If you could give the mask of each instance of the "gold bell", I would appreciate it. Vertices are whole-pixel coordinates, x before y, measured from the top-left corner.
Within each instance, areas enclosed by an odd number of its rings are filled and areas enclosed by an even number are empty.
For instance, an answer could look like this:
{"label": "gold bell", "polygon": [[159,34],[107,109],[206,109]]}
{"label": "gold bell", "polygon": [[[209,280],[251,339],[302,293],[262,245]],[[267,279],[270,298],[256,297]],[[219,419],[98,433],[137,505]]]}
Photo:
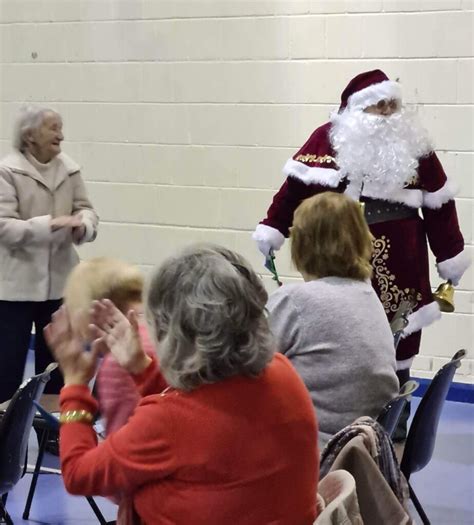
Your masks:
{"label": "gold bell", "polygon": [[454,288],[450,280],[446,282],[441,284],[433,294],[433,297],[438,304],[442,312],[454,312],[455,308],[454,303]]}

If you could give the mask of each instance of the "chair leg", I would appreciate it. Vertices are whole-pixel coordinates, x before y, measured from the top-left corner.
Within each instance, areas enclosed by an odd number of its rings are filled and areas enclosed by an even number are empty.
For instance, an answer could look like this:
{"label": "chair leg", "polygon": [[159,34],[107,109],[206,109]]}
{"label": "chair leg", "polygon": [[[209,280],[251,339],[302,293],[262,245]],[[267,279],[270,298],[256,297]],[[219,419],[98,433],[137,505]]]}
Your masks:
{"label": "chair leg", "polygon": [[93,511],[97,518],[100,524],[101,525],[107,525],[108,522],[105,519],[94,499],[90,496],[86,497],[86,498]]}
{"label": "chair leg", "polygon": [[41,467],[44,455],[46,445],[49,433],[48,429],[44,429],[42,432],[39,446],[37,459],[30,486],[28,493],[24,510],[22,518],[28,521],[32,502],[36,487],[37,482]]}
{"label": "chair leg", "polygon": [[24,465],[22,474],[21,475],[22,479],[23,478],[27,471],[28,463],[28,444],[26,448],[26,449]]}
{"label": "chair leg", "polygon": [[409,489],[410,497],[422,521],[423,525],[431,525],[429,520],[411,485],[412,484],[408,483]]}
{"label": "chair leg", "polygon": [[1,496],[0,501],[0,521],[6,524],[7,525],[14,525],[13,521],[12,520],[5,507],[6,502],[8,494],[5,494]]}

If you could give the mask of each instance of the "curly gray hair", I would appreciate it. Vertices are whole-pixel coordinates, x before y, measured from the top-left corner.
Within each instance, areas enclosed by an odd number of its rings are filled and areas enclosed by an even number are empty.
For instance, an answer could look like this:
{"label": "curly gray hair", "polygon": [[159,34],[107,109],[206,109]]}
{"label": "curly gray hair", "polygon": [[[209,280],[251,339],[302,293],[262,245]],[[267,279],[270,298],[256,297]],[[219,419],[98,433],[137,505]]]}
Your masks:
{"label": "curly gray hair", "polygon": [[43,122],[44,118],[47,113],[52,113],[60,116],[58,112],[50,108],[32,104],[30,105],[25,105],[21,107],[17,116],[14,126],[12,141],[14,148],[22,152],[24,152],[27,147],[27,143],[25,139],[26,135],[33,130],[38,129]]}
{"label": "curly gray hair", "polygon": [[191,390],[204,383],[213,383],[234,375],[257,376],[271,360],[274,352],[274,344],[265,314],[265,307],[268,297],[261,281],[243,257],[223,247],[205,244],[193,246],[164,262],[151,278],[146,295],[147,318],[156,339],[160,366],[169,385],[182,390]]}

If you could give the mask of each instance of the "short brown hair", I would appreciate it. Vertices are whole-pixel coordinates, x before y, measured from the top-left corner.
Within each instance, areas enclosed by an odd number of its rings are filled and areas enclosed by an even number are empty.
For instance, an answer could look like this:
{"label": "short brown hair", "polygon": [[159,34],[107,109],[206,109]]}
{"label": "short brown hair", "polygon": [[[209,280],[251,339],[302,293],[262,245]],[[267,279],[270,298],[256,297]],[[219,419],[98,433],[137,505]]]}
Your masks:
{"label": "short brown hair", "polygon": [[319,278],[331,276],[336,276],[364,280],[370,278],[372,271],[370,260],[372,253],[372,236],[365,220],[359,204],[345,195],[332,192],[326,192],[304,200],[295,211],[293,223],[290,234],[291,242],[291,254],[292,260],[297,270],[306,275]]}
{"label": "short brown hair", "polygon": [[84,261],[75,267],[67,279],[64,295],[64,302],[73,318],[78,315],[88,311],[92,301],[107,298],[111,300],[122,312],[132,303],[142,301],[144,278],[139,268],[128,263],[113,258],[101,257]]}

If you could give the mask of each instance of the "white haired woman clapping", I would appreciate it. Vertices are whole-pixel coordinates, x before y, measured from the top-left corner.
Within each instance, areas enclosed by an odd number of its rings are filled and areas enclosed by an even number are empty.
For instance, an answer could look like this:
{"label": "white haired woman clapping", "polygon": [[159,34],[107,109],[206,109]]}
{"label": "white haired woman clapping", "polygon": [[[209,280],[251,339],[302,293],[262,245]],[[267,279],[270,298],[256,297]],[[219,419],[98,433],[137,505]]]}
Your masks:
{"label": "white haired woman clapping", "polygon": [[[132,310],[126,317],[108,300],[96,303],[92,314],[98,338],[89,352],[84,351],[82,342],[73,338],[65,308],[56,314],[46,334],[64,374],[66,384],[61,393],[61,463],[66,489],[75,494],[119,495],[128,499],[144,524],[218,524],[251,525],[273,523],[283,525],[311,525],[316,517],[316,491],[318,474],[316,421],[309,395],[298,375],[284,356],[274,353],[274,345],[265,314],[266,293],[261,281],[244,259],[232,251],[217,246],[194,246],[165,262],[154,274],[145,297],[147,319],[153,334],[162,373],[170,387],[160,393],[155,384],[159,373],[155,360],[144,353],[137,335],[137,319]],[[87,385],[94,372],[98,354],[106,345],[118,362],[131,374],[144,397],[127,423],[98,445],[91,423],[98,405]]]}
{"label": "white haired woman clapping", "polygon": [[[69,272],[79,260],[73,245],[91,241],[96,238],[98,218],[88,198],[78,165],[61,151],[61,143],[64,139],[61,116],[52,109],[35,106],[22,107],[16,123],[13,138],[13,151],[0,161],[0,331],[1,337],[0,368],[0,402],[10,398],[21,383],[33,324],[36,328],[35,349],[35,367],[37,372],[42,372],[53,359],[43,337],[43,328],[49,323],[52,313],[60,307],[64,284]],[[53,376],[45,390],[50,393],[59,393],[62,381],[59,375]]]}

